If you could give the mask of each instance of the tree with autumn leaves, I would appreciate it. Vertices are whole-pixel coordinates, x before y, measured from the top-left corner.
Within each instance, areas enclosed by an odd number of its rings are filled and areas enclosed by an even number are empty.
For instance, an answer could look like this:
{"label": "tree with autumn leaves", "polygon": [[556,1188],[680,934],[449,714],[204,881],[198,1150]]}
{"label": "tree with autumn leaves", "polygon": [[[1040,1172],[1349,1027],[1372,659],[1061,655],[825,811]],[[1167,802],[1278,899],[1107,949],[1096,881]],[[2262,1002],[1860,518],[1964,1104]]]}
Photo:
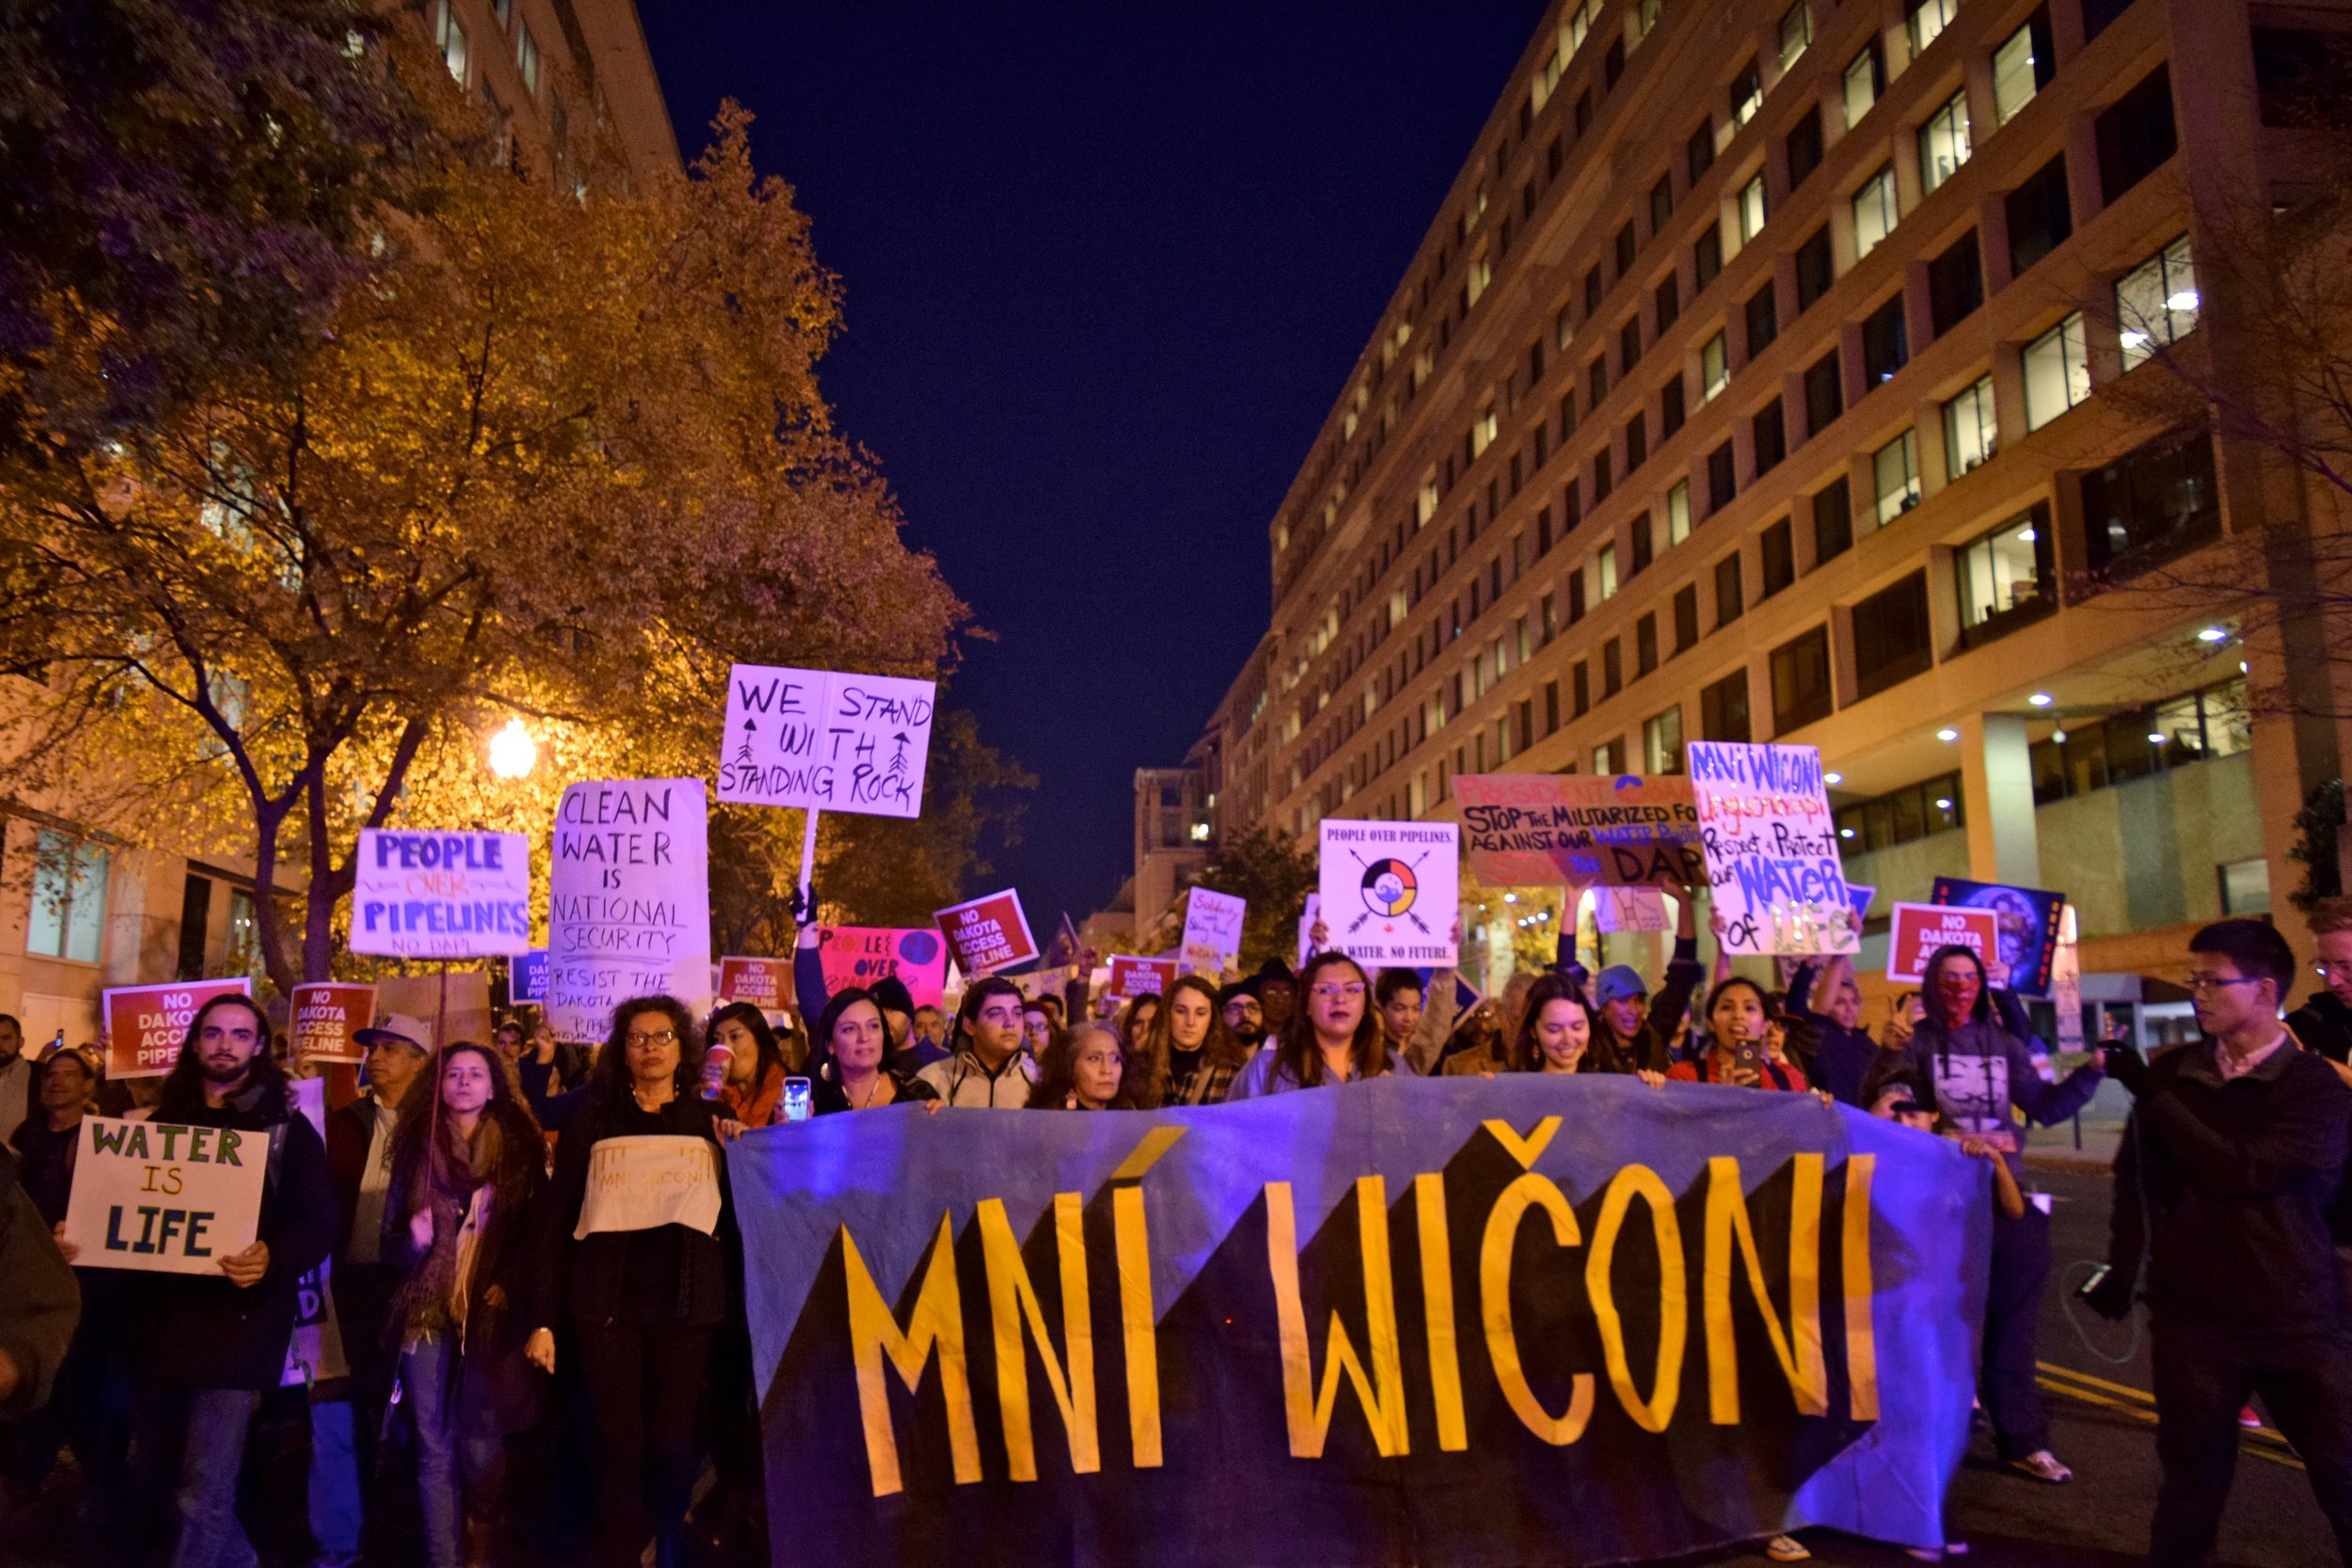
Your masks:
{"label": "tree with autumn leaves", "polygon": [[[815,370],[840,321],[838,283],[818,262],[788,187],[754,172],[746,116],[729,105],[688,179],[555,181],[516,168],[456,91],[393,32],[343,56],[397,102],[368,125],[401,143],[397,179],[320,190],[349,214],[316,230],[332,251],[310,329],[198,364],[172,356],[173,394],[142,401],[136,420],[94,422],[90,393],[138,336],[52,274],[33,299],[34,348],[0,365],[13,428],[0,447],[0,786],[19,801],[132,842],[253,857],[262,963],[278,987],[328,974],[359,828],[404,824],[543,832],[563,784],[580,778],[706,774],[731,661],[932,674],[966,614],[928,557],[904,546],[897,503],[874,464],[837,433]],[[541,766],[518,783],[492,778],[481,762],[486,736],[519,716],[540,742]],[[759,857],[780,838],[774,820],[722,828]],[[1019,781],[987,752],[978,787]],[[233,343],[232,318],[200,324]]]}

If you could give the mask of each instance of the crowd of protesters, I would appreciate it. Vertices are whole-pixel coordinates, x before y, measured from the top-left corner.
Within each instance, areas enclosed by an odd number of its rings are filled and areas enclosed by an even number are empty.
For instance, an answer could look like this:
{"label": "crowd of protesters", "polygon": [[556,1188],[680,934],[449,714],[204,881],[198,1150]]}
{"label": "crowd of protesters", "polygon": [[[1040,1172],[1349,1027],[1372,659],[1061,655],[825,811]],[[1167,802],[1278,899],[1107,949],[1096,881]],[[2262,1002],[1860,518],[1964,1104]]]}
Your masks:
{"label": "crowd of protesters", "polygon": [[[805,949],[798,967],[805,1036],[740,1003],[700,1019],[668,996],[625,1002],[593,1051],[510,1021],[486,1042],[436,1042],[425,1021],[390,1015],[365,1032],[364,1086],[312,1131],[261,1008],[233,995],[202,1006],[169,1073],[115,1112],[264,1135],[270,1158],[258,1239],[208,1277],[80,1268],[62,1237],[81,1121],[109,1089],[87,1049],[27,1055],[16,1020],[1,1017],[0,1305],[0,1473],[16,1497],[37,1493],[65,1452],[78,1468],[79,1547],[103,1560],[245,1568],[256,1560],[609,1563],[765,1560],[767,1522],[739,1235],[721,1158],[716,1223],[616,1230],[581,1224],[596,1145],[648,1134],[721,1147],[751,1129],[892,1106],[1100,1111],[1199,1106],[1398,1075],[1611,1074],[1814,1096],[1953,1140],[1990,1166],[1992,1259],[1979,1386],[1998,1458],[2033,1481],[2067,1482],[2036,1377],[2035,1330],[2052,1266],[2048,1214],[2013,1168],[2023,1123],[2064,1120],[2111,1074],[2137,1101],[2120,1161],[2112,1258],[2087,1300],[2110,1316],[2152,1308],[2163,1477],[2154,1560],[2193,1564],[2210,1548],[2228,1490],[2238,1417],[2257,1394],[2297,1450],[2339,1537],[2352,1544],[2351,1196],[2342,1192],[2352,1073],[2352,907],[2320,911],[2322,990],[2282,1023],[2295,959],[2268,925],[2225,920],[2192,940],[2190,989],[2207,1040],[2155,1059],[2110,1048],[2057,1080],[2021,1003],[1968,947],[1941,948],[1873,1037],[1848,958],[1785,964],[1773,986],[1700,964],[1689,903],[1657,986],[1622,963],[1591,974],[1565,960],[1463,1007],[1456,975],[1365,968],[1332,950],[1226,985],[1194,974],[1117,1010],[987,977],[969,985],[952,1020],[893,979],[828,993]],[[324,1263],[342,1356],[327,1374],[289,1380],[288,1340]],[[258,1463],[303,1463],[305,1485],[240,1493],[250,1449]],[[1759,1544],[1775,1561],[1810,1555],[1783,1535]]]}

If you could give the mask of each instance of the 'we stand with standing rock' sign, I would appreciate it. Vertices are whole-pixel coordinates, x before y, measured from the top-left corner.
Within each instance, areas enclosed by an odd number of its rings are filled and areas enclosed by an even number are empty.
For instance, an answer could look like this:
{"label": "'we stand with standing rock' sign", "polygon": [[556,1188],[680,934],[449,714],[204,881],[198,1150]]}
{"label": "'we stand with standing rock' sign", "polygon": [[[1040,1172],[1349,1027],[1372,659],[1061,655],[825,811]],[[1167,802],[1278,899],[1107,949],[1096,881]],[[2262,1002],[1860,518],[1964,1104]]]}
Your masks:
{"label": "'we stand with standing rock' sign", "polygon": [[935,683],[930,680],[736,664],[730,673],[717,792],[722,801],[913,818],[919,816],[935,702]]}

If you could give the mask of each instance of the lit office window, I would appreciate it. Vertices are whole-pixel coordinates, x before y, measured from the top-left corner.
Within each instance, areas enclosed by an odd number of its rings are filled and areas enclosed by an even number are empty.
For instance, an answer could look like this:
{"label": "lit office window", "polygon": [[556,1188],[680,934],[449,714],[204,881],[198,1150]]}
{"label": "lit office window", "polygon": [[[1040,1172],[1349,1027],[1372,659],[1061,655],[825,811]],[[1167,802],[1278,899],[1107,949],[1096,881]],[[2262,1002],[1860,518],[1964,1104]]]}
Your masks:
{"label": "lit office window", "polygon": [[1799,59],[1812,40],[1812,26],[1806,0],[1796,0],[1781,17],[1778,26],[1778,45],[1781,69],[1786,71]]}
{"label": "lit office window", "polygon": [[1883,167],[1865,183],[1852,199],[1857,261],[1866,256],[1894,230],[1899,218],[1896,182],[1891,165]]}
{"label": "lit office window", "polygon": [[2004,522],[1953,552],[1963,645],[1972,646],[2054,605],[2055,590],[2052,546],[2043,510],[2037,508]]}
{"label": "lit office window", "polygon": [[2087,399],[2092,389],[2084,338],[2084,317],[2076,311],[2021,351],[2027,430],[2037,430]]}
{"label": "lit office window", "polygon": [[1954,479],[1989,460],[1996,450],[1997,440],[1993,385],[1988,375],[1944,404],[1943,416],[1947,480]]}
{"label": "lit office window", "polygon": [[1924,52],[1955,18],[1959,0],[1911,0],[1907,7],[1906,30],[1912,57],[1915,58]]}
{"label": "lit office window", "polygon": [[59,832],[43,829],[38,835],[25,951],[30,955],[96,964],[102,958],[111,854],[105,848],[73,840]]}
{"label": "lit office window", "polygon": [[2200,303],[2187,236],[2183,236],[2120,280],[2115,290],[2116,311],[2125,370],[2132,369],[2153,356],[2158,346],[2169,345],[2196,328]]}
{"label": "lit office window", "polygon": [[539,91],[541,69],[541,56],[539,47],[527,21],[521,24],[516,33],[516,56],[518,71],[528,93],[535,100]]}
{"label": "lit office window", "polygon": [[1857,125],[1874,105],[1884,87],[1884,70],[1879,40],[1875,38],[1850,62],[1843,74],[1844,122],[1850,130]]}
{"label": "lit office window", "polygon": [[1761,232],[1768,219],[1765,181],[1760,171],[1740,191],[1738,200],[1740,229],[1742,244],[1751,242]]}
{"label": "lit office window", "polygon": [[1703,347],[1701,353],[1702,402],[1710,401],[1725,388],[1728,383],[1727,352],[1724,334],[1718,332]]}
{"label": "lit office window", "polygon": [[1683,769],[1683,742],[1680,711],[1677,705],[1647,720],[1645,724],[1645,773],[1652,775],[1679,774]]}
{"label": "lit office window", "polygon": [[453,78],[462,86],[467,80],[468,54],[467,37],[463,24],[455,15],[453,0],[442,0],[436,17],[435,40]]}
{"label": "lit office window", "polygon": [[1676,483],[1669,491],[1666,501],[1666,512],[1669,546],[1679,544],[1689,537],[1692,526],[1690,489],[1687,480]]}
{"label": "lit office window", "polygon": [[1898,439],[1880,449],[1873,456],[1877,520],[1883,527],[1919,502],[1922,493],[1918,469],[1916,432],[1907,428]]}
{"label": "lit office window", "polygon": [[1499,428],[1497,412],[1490,406],[1481,415],[1472,427],[1472,456],[1481,455],[1496,439]]}
{"label": "lit office window", "polygon": [[2016,29],[1995,51],[1993,57],[1993,86],[1996,126],[2004,125],[2035,96],[2045,77],[2046,66],[2037,53],[2034,25],[2030,23]]}
{"label": "lit office window", "polygon": [[1971,154],[1970,129],[1965,91],[1955,95],[1922,126],[1918,135],[1922,194],[1932,192],[1966,164]]}

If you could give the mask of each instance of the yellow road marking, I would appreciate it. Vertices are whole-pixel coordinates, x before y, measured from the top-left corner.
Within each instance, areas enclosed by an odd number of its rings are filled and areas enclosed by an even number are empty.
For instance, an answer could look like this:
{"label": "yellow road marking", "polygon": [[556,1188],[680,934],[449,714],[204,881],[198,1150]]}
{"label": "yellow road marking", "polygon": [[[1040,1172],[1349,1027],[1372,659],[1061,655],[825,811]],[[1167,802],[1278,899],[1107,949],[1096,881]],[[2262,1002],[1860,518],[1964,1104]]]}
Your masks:
{"label": "yellow road marking", "polygon": [[[2036,1381],[2047,1391],[2066,1396],[2123,1414],[2145,1425],[2155,1425],[2157,1418],[2154,1413],[2139,1404],[2101,1395],[2044,1375]],[[2288,1451],[2276,1450],[2265,1446],[2242,1445],[2243,1451],[2259,1458],[2301,1471],[2307,1469],[2303,1463]],[[2124,1388],[2122,1392],[2147,1398],[2137,1390]],[[2264,1429],[2263,1435],[2275,1435]]]}

